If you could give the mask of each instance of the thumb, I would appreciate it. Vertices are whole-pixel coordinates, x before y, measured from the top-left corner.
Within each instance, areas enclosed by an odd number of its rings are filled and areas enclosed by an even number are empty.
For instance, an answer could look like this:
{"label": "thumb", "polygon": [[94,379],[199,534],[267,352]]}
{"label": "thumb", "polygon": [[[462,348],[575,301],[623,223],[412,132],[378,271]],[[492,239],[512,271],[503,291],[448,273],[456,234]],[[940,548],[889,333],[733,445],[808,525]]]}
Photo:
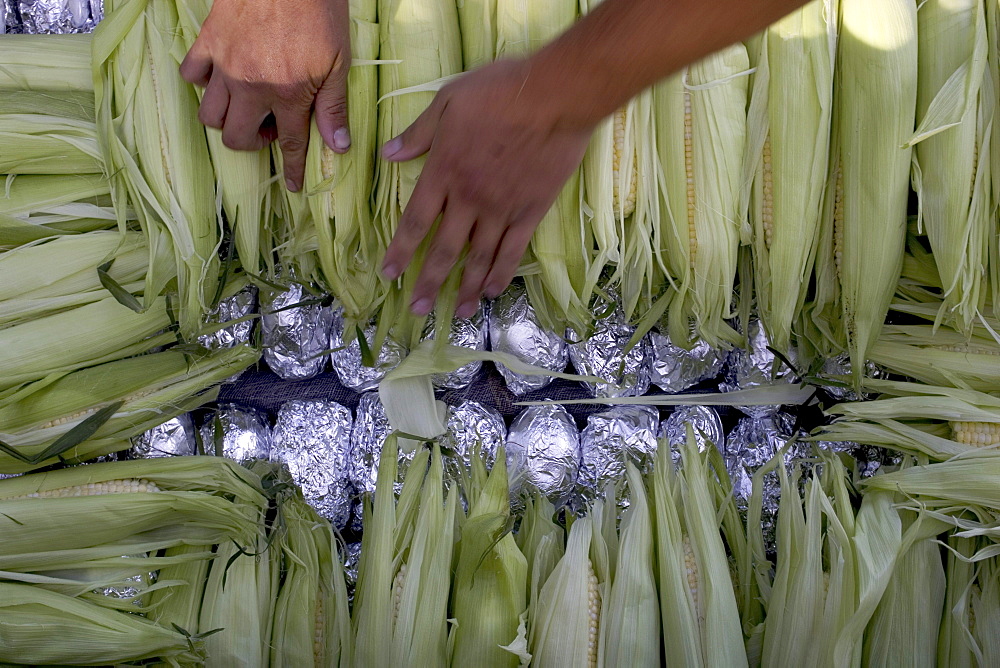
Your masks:
{"label": "thumb", "polygon": [[332,150],[338,153],[344,153],[350,148],[351,142],[348,120],[347,91],[347,74],[350,66],[334,68],[316,94],[315,103],[315,115],[317,127],[327,146]]}
{"label": "thumb", "polygon": [[429,151],[439,123],[445,104],[440,92],[428,108],[402,133],[385,144],[382,149],[382,157],[387,160],[395,162],[402,162],[411,160]]}

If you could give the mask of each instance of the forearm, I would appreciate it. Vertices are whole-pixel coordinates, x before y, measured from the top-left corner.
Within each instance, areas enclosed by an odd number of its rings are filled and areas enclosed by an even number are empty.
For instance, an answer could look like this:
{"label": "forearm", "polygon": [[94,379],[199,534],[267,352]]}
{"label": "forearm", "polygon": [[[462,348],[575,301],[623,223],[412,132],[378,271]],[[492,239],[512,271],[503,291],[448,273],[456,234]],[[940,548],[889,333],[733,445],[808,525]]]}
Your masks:
{"label": "forearm", "polygon": [[713,52],[753,34],[804,4],[806,0],[608,0],[555,41],[532,56],[526,90],[549,102],[560,123],[575,127],[591,127],[650,85]]}

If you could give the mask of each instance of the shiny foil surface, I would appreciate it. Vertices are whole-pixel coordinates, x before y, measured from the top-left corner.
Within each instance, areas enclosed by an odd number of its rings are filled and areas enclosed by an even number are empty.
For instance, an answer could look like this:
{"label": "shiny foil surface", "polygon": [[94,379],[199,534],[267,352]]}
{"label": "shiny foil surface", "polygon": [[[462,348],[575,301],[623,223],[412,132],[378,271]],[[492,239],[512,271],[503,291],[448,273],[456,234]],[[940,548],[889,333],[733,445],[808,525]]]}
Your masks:
{"label": "shiny foil surface", "polygon": [[573,419],[562,406],[556,405],[528,406],[514,420],[509,430],[506,445],[506,454],[512,495],[540,493],[557,505],[568,500],[575,488],[580,465],[580,441],[578,429]]}
{"label": "shiny foil surface", "polygon": [[609,483],[615,484],[625,479],[626,463],[630,461],[643,473],[650,471],[655,461],[657,446],[658,411],[654,408],[645,406],[616,406],[606,411],[589,416],[580,437],[581,449],[581,464],[577,489],[585,500],[595,500]]}
{"label": "shiny foil surface", "polygon": [[626,321],[620,310],[616,310],[611,314],[597,321],[592,335],[582,342],[573,330],[567,330],[567,338],[572,341],[580,341],[569,345],[569,355],[578,374],[598,377],[607,381],[602,383],[585,383],[586,387],[592,396],[604,398],[638,396],[644,395],[650,386],[651,350],[648,335],[626,353],[625,348],[635,331]]}
{"label": "shiny foil surface", "polygon": [[[529,364],[557,372],[564,371],[568,363],[568,349],[565,340],[555,333],[542,328],[530,303],[523,285],[514,283],[491,303],[489,318],[489,337],[492,350],[510,354]],[[511,392],[518,395],[541,389],[551,382],[553,378],[546,376],[526,376],[514,372],[499,363],[497,367]]]}
{"label": "shiny foil surface", "polygon": [[[479,310],[469,319],[453,318],[449,340],[449,344],[479,351],[486,351],[489,330],[486,308],[481,301]],[[474,361],[452,372],[432,375],[432,381],[435,387],[446,389],[461,389],[466,387],[474,381],[482,367],[482,361]],[[432,339],[434,335],[435,321],[432,314],[428,319],[423,334],[424,339]]]}
{"label": "shiny foil surface", "polygon": [[[734,391],[783,382],[790,383],[796,380],[795,373],[790,369],[768,348],[769,344],[765,331],[758,320],[752,320],[750,326],[750,349],[733,349],[728,358],[725,370],[725,382],[719,385],[722,392]],[[780,406],[739,406],[741,411],[750,416],[764,416],[777,412]],[[788,359],[792,364],[796,364],[797,357],[793,350]]]}
{"label": "shiny foil surface", "polygon": [[[257,289],[253,286],[248,286],[231,297],[221,300],[217,306],[207,316],[205,321],[209,324],[231,322],[249,315],[256,311],[257,303]],[[254,320],[246,320],[229,326],[212,333],[198,337],[199,343],[206,348],[214,350],[233,347],[239,344],[249,343],[254,324]]]}
{"label": "shiny foil surface", "polygon": [[190,414],[183,414],[168,421],[141,434],[133,439],[133,446],[129,454],[135,458],[147,458],[177,456],[189,456],[197,454],[197,448],[194,423]]}
{"label": "shiny foil surface", "polygon": [[654,331],[650,333],[651,364],[650,377],[651,383],[668,393],[678,393],[701,382],[715,378],[721,371],[729,352],[714,349],[701,340],[689,351],[673,344],[668,336]]}
{"label": "shiny foil surface", "polygon": [[440,439],[441,451],[447,454],[445,465],[452,479],[458,479],[458,474],[462,467],[467,468],[471,465],[472,458],[477,451],[482,454],[485,465],[489,469],[495,460],[499,446],[505,442],[507,435],[506,425],[500,413],[495,409],[479,402],[468,400],[456,406],[448,406],[447,431]]}
{"label": "shiny foil surface", "polygon": [[350,449],[353,418],[349,409],[335,402],[314,400],[287,401],[279,410],[273,431],[273,445],[270,459],[282,462],[289,470],[295,482],[302,490],[305,500],[323,517],[331,521],[338,530],[343,530],[348,524],[352,498],[350,478],[351,453]]}
{"label": "shiny foil surface", "polygon": [[687,424],[693,426],[693,435],[700,451],[704,452],[710,445],[724,452],[726,441],[723,425],[718,412],[710,406],[677,406],[667,418],[660,423],[658,437],[665,439],[670,448],[671,458],[675,465],[679,465],[683,448],[687,440]]}
{"label": "shiny foil surface", "polygon": [[301,380],[311,378],[319,374],[325,367],[333,311],[329,307],[318,304],[294,305],[315,299],[299,284],[293,284],[289,290],[281,293],[265,290],[261,292],[262,332],[264,358],[271,369],[280,377],[287,380]]}
{"label": "shiny foil surface", "polygon": [[200,432],[204,454],[219,454],[240,463],[244,463],[254,460],[269,460],[273,443],[272,433],[267,417],[258,411],[229,404],[222,404],[218,408],[201,427]]}
{"label": "shiny foil surface", "polygon": [[92,32],[103,16],[103,0],[19,0],[19,10],[21,21],[20,31],[26,34],[68,34]]}
{"label": "shiny foil surface", "polygon": [[[331,361],[333,369],[342,385],[357,392],[365,392],[376,389],[380,381],[405,358],[407,352],[405,347],[388,338],[375,359],[375,366],[369,367],[363,364],[361,345],[356,336],[345,347],[345,322],[342,309],[334,310],[330,337]],[[362,331],[366,341],[370,342],[375,338],[376,324],[371,324]]]}

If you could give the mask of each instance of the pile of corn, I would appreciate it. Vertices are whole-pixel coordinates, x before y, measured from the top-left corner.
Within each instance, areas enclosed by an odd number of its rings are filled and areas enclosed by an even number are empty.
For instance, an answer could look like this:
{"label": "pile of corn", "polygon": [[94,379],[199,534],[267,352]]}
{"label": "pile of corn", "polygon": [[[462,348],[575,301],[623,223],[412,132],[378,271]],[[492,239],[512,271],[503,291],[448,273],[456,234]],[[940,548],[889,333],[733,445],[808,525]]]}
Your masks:
{"label": "pile of corn", "polygon": [[[92,465],[0,480],[0,663],[77,665],[119,664],[289,666],[1000,665],[1000,463],[999,336],[1000,262],[1000,4],[995,0],[815,0],[752,39],[709,56],[636,98],[598,128],[583,163],[539,226],[520,270],[539,318],[550,330],[588,332],[595,322],[594,299],[614,292],[640,335],[655,327],[680,345],[740,346],[752,311],[779,353],[797,350],[803,371],[845,351],[851,357],[855,384],[879,398],[835,405],[814,440],[870,443],[903,452],[901,469],[860,482],[841,459],[819,448],[805,467],[778,458],[758,472],[748,509],[738,510],[720,453],[688,443],[676,470],[664,443],[652,471],[630,470],[618,488],[577,517],[536,497],[513,513],[503,455],[489,473],[478,459],[459,481],[446,479],[437,447],[420,446],[395,497],[396,438],[388,439],[374,498],[366,498],[362,553],[353,605],[349,605],[342,550],[282,473],[260,463],[245,469],[220,459],[191,458]],[[304,193],[282,188],[280,150],[235,153],[196,121],[200,91],[182,81],[177,68],[211,7],[207,0],[105,0],[106,19],[94,36],[0,37],[0,473],[19,473],[127,449],[134,435],[214,399],[217,384],[257,361],[252,345],[212,351],[194,345],[213,306],[250,282],[297,280],[331,294],[344,308],[348,333],[375,324],[374,351],[391,337],[413,348],[425,327],[406,307],[427,247],[398,283],[383,280],[378,269],[422,166],[378,161],[376,149],[418,117],[443,79],[500,57],[523,56],[566,28],[596,3],[567,0],[360,0],[352,3],[351,152],[334,155],[313,128]],[[763,476],[772,471],[782,480],[776,551],[768,553],[761,530]],[[448,328],[460,267],[451,276],[434,322]],[[914,381],[864,379],[867,361]]]}
{"label": "pile of corn", "polygon": [[[514,515],[503,452],[489,472],[478,456],[458,480],[447,480],[436,444],[416,451],[399,495],[394,494],[398,439],[386,439],[374,497],[365,497],[365,526],[353,600],[349,605],[344,559],[329,525],[306,505],[283,472],[258,461],[248,470],[221,458],[173,458],[91,465],[0,481],[0,520],[4,528],[0,609],[0,661],[28,664],[92,665],[154,660],[157,665],[328,666],[572,666],[997,665],[1000,630],[1000,563],[995,542],[1000,458],[986,455],[920,467],[907,457],[899,471],[857,482],[837,454],[816,448],[806,470],[779,455],[757,473],[745,517],[737,510],[722,457],[714,445],[700,451],[692,431],[676,469],[666,442],[647,473],[628,463],[625,479],[580,514],[559,511],[542,497],[519,499],[523,511]],[[766,552],[761,527],[763,476],[776,470],[781,486],[776,553]],[[84,520],[93,531],[73,531]]]}
{"label": "pile of corn", "polygon": [[255,462],[249,470],[219,457],[186,457],[97,464],[0,480],[0,510],[4,539],[0,552],[3,574],[0,585],[0,661],[9,664],[105,665],[154,660],[157,666],[334,666],[342,657],[350,665],[346,629],[335,626],[347,613],[347,589],[330,526],[305,503],[285,471]]}

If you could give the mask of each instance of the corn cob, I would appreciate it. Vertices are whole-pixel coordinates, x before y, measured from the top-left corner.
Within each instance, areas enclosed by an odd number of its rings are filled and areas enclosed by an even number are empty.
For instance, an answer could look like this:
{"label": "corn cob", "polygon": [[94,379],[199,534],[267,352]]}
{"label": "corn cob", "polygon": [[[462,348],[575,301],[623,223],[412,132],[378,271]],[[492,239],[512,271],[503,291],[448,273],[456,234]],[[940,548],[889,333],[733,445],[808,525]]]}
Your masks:
{"label": "corn cob", "polygon": [[943,284],[943,298],[938,320],[953,323],[958,330],[967,333],[984,302],[990,231],[993,224],[989,201],[988,162],[978,160],[979,155],[987,155],[990,126],[993,120],[995,96],[985,88],[987,40],[984,3],[978,0],[966,0],[956,3],[935,0],[921,5],[918,15],[918,84],[917,111],[920,123],[911,142],[914,146],[913,186],[920,200],[921,222],[926,231]]}
{"label": "corn cob", "polygon": [[1000,352],[1000,345],[990,337],[974,334],[971,338],[944,326],[935,329],[932,325],[887,326],[879,339],[872,348],[869,357],[876,364],[930,385],[945,386],[989,392],[994,390],[1000,380],[995,364],[995,358]]}
{"label": "corn cob", "polygon": [[0,173],[15,174],[100,174],[104,172],[103,160],[99,151],[95,123],[91,120],[82,120],[58,117],[49,112],[29,114],[0,114],[0,139],[4,144],[4,152],[0,157]]}
{"label": "corn cob", "polygon": [[90,34],[68,35],[7,35],[3,37],[4,47],[0,57],[0,89],[6,97],[10,91],[43,91],[53,93],[84,93],[93,91],[93,80],[90,73],[90,60],[93,38]]}
{"label": "corn cob", "polygon": [[761,36],[748,119],[748,149],[752,156],[747,167],[755,170],[751,214],[755,290],[761,320],[772,346],[781,351],[789,350],[793,323],[804,302],[818,238],[829,155],[830,128],[833,103],[833,75],[836,46],[837,0],[815,0],[769,27]]}
{"label": "corn cob", "polygon": [[[631,504],[621,527],[621,545],[614,576],[605,604],[603,622],[600,630],[599,665],[660,666],[661,652],[659,608],[654,572],[654,544],[651,518],[642,479],[632,463],[627,462],[627,474]],[[691,567],[696,567],[688,542],[684,561]],[[697,609],[699,602],[695,574],[689,569],[689,579],[696,584],[693,593]]]}
{"label": "corn cob", "polygon": [[739,207],[740,180],[746,137],[746,111],[748,56],[744,46],[737,44],[704,59],[656,87],[657,138],[658,151],[666,179],[661,228],[653,233],[659,261],[678,286],[667,311],[671,339],[678,345],[689,345],[693,332],[714,347],[739,344],[738,334],[724,322],[730,316],[739,240],[742,225]]}
{"label": "corn cob", "polygon": [[[179,297],[178,316],[181,334],[189,338],[196,334],[218,276],[219,221],[211,172],[211,161],[205,131],[197,119],[197,97],[193,88],[181,79],[177,65],[183,47],[176,6],[147,0],[115,0],[104,7],[116,19],[102,22],[95,35],[93,63],[98,114],[98,133],[110,175],[120,226],[129,207],[134,208],[151,247],[150,266],[144,296],[147,306],[176,278]],[[133,100],[143,100],[148,104],[136,105]]]}
{"label": "corn cob", "polygon": [[[837,100],[834,121],[836,125],[831,160],[836,166],[831,176],[832,190],[827,193],[829,211],[832,205],[833,226],[827,228],[832,234],[835,271],[838,278],[840,309],[829,326],[837,340],[832,343],[849,351],[856,384],[861,381],[869,348],[877,339],[901,270],[906,231],[907,178],[909,174],[911,149],[902,147],[913,132],[917,90],[916,4],[911,0],[892,0],[873,7],[858,0],[842,0],[840,6],[841,33],[838,48]],[[858,132],[858,128],[871,128],[871,136]]]}
{"label": "corn cob", "polygon": [[510,518],[509,488],[507,478],[506,457],[501,448],[484,488],[471,504],[469,516],[462,526],[460,541],[456,544],[457,564],[454,580],[451,617],[457,621],[448,644],[452,647],[450,662],[451,666],[477,665],[515,668],[519,658],[501,647],[514,641],[518,634],[519,618],[526,608],[528,563],[508,529]]}
{"label": "corn cob", "polygon": [[[528,567],[526,579],[528,604],[534,609],[541,588],[564,554],[565,531],[552,520],[556,509],[544,496],[537,494],[526,500],[520,528],[516,538],[518,546],[526,558]],[[533,616],[529,616],[529,622],[533,622]]]}
{"label": "corn cob", "polygon": [[[375,135],[376,123],[371,111],[376,105],[378,72],[373,65],[357,65],[348,74],[349,108],[352,148],[348,155],[337,154],[326,147],[314,122],[311,133],[305,184],[317,236],[318,258],[322,281],[343,305],[347,319],[366,323],[375,316],[381,294],[387,289],[379,280],[379,262],[389,241],[380,235],[372,217],[370,191],[374,176]],[[373,60],[378,56],[379,28],[378,24],[354,20],[351,25],[353,57],[357,60]]]}
{"label": "corn cob", "polygon": [[[33,457],[99,410],[117,402],[124,402],[109,419],[88,438],[61,454],[65,459],[83,459],[130,447],[127,439],[214,398],[213,386],[257,360],[259,353],[246,347],[237,347],[189,357],[181,351],[167,351],[104,364],[72,373],[52,382],[44,382],[29,386],[19,394],[0,399],[0,441],[24,456]],[[10,452],[0,453],[0,472],[19,472],[54,462],[54,457],[44,462],[30,463],[14,458]]]}

